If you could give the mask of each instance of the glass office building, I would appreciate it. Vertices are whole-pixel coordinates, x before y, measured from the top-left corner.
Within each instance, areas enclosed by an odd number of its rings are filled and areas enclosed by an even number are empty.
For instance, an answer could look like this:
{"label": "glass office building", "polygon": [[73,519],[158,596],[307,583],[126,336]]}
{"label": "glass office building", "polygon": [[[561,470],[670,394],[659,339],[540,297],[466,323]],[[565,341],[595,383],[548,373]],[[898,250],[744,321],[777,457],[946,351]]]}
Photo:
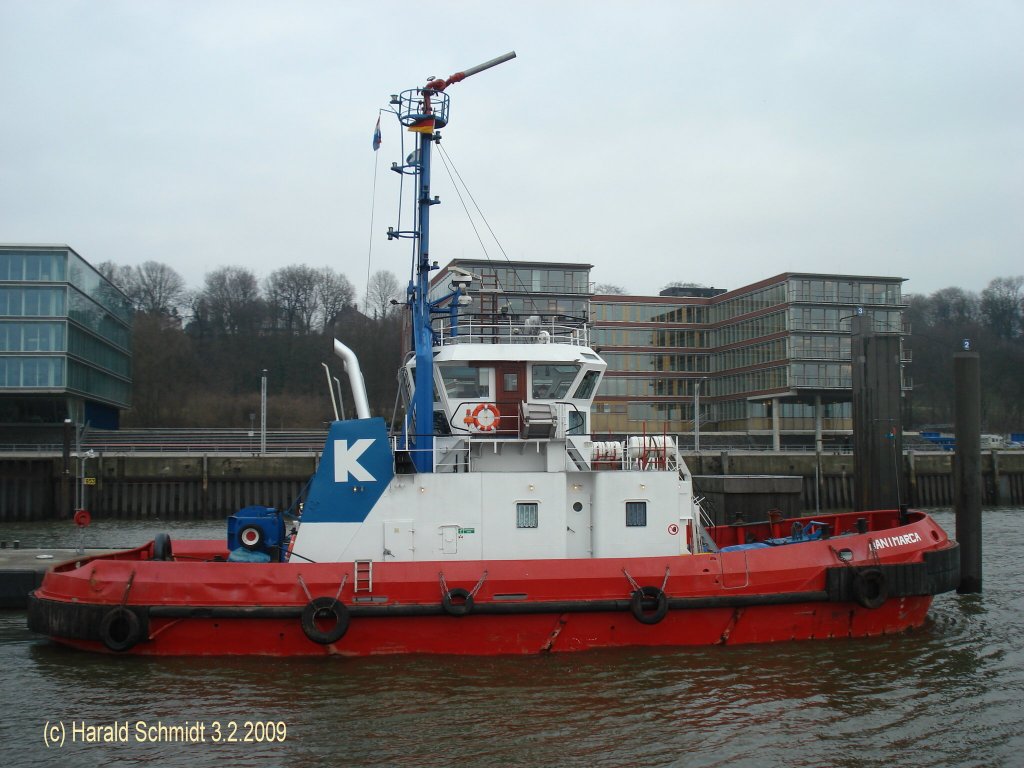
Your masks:
{"label": "glass office building", "polygon": [[589,278],[592,264],[560,263],[455,259],[441,269],[431,281],[430,299],[436,299],[450,292],[452,272],[464,272],[475,276],[469,292],[474,302],[463,312],[480,315],[510,315],[514,317],[563,315],[587,320],[592,287]]}
{"label": "glass office building", "polygon": [[76,424],[110,429],[118,427],[120,410],[128,407],[131,399],[131,334],[132,310],[129,299],[67,245],[0,245],[0,425],[7,427],[28,427],[61,424],[68,418]]}
{"label": "glass office building", "polygon": [[[903,322],[902,278],[786,273],[729,292],[716,289],[669,289],[659,296],[595,296],[591,303],[592,339],[610,365],[594,405],[593,426],[595,434],[623,435],[649,430],[685,433],[694,429],[694,405],[699,403],[702,430],[773,434],[777,444],[780,432],[849,430],[852,426],[851,403],[850,320],[860,312],[871,318],[875,333],[904,335],[910,332]],[[903,389],[910,389],[910,378],[903,376]],[[909,351],[901,354],[902,362],[909,362]]]}

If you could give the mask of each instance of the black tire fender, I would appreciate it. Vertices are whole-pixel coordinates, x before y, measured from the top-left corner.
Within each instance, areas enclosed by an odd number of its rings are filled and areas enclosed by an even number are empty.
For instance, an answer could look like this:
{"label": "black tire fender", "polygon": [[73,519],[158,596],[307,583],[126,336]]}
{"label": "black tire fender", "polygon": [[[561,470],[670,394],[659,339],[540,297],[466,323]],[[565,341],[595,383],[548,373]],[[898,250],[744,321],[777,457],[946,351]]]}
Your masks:
{"label": "black tire fender", "polygon": [[447,590],[442,600],[442,605],[446,613],[453,616],[464,616],[469,614],[473,610],[474,600],[469,591],[461,588]]}
{"label": "black tire fender", "polygon": [[875,609],[881,607],[888,598],[888,586],[885,574],[879,568],[868,568],[858,572],[853,581],[853,592],[856,602],[866,609]]}
{"label": "black tire fender", "polygon": [[[336,642],[344,636],[349,626],[350,616],[348,609],[337,599],[326,597],[313,598],[304,608],[301,617],[301,625],[304,633],[311,641],[324,645]],[[321,629],[316,620],[323,619],[332,619],[333,623],[328,629]]]}
{"label": "black tire fender", "polygon": [[168,561],[173,559],[171,540],[169,534],[165,533],[159,533],[154,537],[153,548],[153,560],[162,561]]}
{"label": "black tire fender", "polygon": [[[636,590],[631,594],[630,609],[635,619],[641,623],[651,625],[659,623],[668,613],[668,600],[663,590],[657,587],[647,586]],[[647,605],[651,600],[655,601],[654,611],[647,611]]]}
{"label": "black tire fender", "polygon": [[136,645],[142,638],[141,622],[137,614],[133,611],[123,606],[117,606],[105,614],[101,620],[99,627],[100,639],[109,650],[116,652],[124,652]]}

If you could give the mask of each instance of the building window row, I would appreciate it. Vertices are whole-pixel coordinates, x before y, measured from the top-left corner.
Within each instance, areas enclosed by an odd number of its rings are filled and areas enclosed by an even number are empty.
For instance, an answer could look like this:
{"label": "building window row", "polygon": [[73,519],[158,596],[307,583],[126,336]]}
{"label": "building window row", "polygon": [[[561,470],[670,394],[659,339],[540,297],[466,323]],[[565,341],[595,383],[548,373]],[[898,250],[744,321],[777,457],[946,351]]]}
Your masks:
{"label": "building window row", "polygon": [[590,292],[589,279],[589,270],[580,270],[549,268],[468,266],[480,277],[479,286],[485,290],[489,288],[512,293],[522,292],[537,293],[551,293],[586,294]]}
{"label": "building window row", "polygon": [[603,380],[599,390],[599,397],[631,397],[672,396],[689,397],[694,395],[695,379],[678,377],[669,378],[645,377],[606,377]]}
{"label": "building window row", "polygon": [[755,365],[787,360],[787,347],[785,338],[778,338],[770,341],[727,350],[717,353],[713,357],[714,371],[718,372]]}
{"label": "building window row", "polygon": [[126,404],[130,402],[130,386],[128,382],[74,360],[68,360],[68,376],[67,387],[97,399]]}
{"label": "building window row", "polygon": [[602,350],[602,356],[607,364],[607,371],[626,372],[674,371],[685,372],[710,372],[710,354],[634,353],[628,353]]}
{"label": "building window row", "polygon": [[130,331],[128,327],[120,322],[90,299],[76,290],[70,290],[70,307],[67,313],[68,317],[117,346],[126,350],[130,349]]}
{"label": "building window row", "polygon": [[851,338],[847,335],[817,334],[793,334],[791,338],[791,358],[799,359],[849,360],[851,353]]}
{"label": "building window row", "polygon": [[671,429],[671,423],[692,422],[692,402],[684,401],[682,402],[632,402],[627,404],[627,415],[628,421],[638,423],[662,424],[668,422]]}
{"label": "building window row", "polygon": [[66,278],[65,257],[66,251],[55,252],[39,251],[25,252],[10,250],[2,250],[0,254],[0,281],[44,281],[63,282]]}
{"label": "building window row", "polygon": [[827,279],[808,279],[792,278],[789,284],[790,292],[789,301],[796,302],[853,304],[880,304],[899,305],[901,301],[901,290],[899,282],[887,282]]}
{"label": "building window row", "polygon": [[852,387],[851,363],[828,363],[823,362],[819,363],[792,363],[792,385],[796,387],[804,387],[830,389],[848,389]]}
{"label": "building window row", "polygon": [[128,354],[89,334],[73,325],[69,331],[68,352],[85,359],[99,367],[105,368],[113,373],[128,378],[131,374],[131,362]]}
{"label": "building window row", "polygon": [[107,311],[126,323],[131,323],[133,310],[127,298],[117,289],[82,259],[74,253],[69,253],[69,283],[91,299]]}
{"label": "building window row", "polygon": [[52,388],[64,386],[64,358],[58,357],[33,356],[29,357],[16,357],[0,356],[0,387],[35,388]]}
{"label": "building window row", "polygon": [[[816,331],[849,332],[851,328],[851,321],[856,315],[856,307],[812,307],[799,306],[790,308],[790,328],[795,331]],[[902,313],[899,309],[886,310],[876,309],[867,311],[872,320],[872,330],[882,333],[903,333]]]}
{"label": "building window row", "polygon": [[36,352],[65,351],[65,323],[59,322],[38,321],[34,322],[0,321],[0,351],[17,352]]}
{"label": "building window row", "polygon": [[62,287],[22,287],[2,286],[0,290],[0,316],[15,316],[36,317],[59,316],[65,314],[66,306],[66,289]]}
{"label": "building window row", "polygon": [[498,316],[499,323],[503,324],[532,315],[560,314],[578,318],[587,318],[587,300],[561,297],[519,296],[498,296],[494,294],[474,294],[474,302],[469,311],[461,314],[463,318],[477,314]]}
{"label": "building window row", "polygon": [[710,380],[710,394],[719,397],[748,393],[761,392],[783,388],[789,386],[789,366],[777,366],[769,368],[755,370],[742,373],[722,376]]}
{"label": "building window row", "polygon": [[786,314],[783,310],[759,317],[751,318],[717,328],[711,332],[711,346],[720,347],[786,331]]}
{"label": "building window row", "polygon": [[780,283],[755,290],[716,303],[711,310],[711,322],[716,323],[723,322],[735,317],[766,309],[786,302],[786,292],[785,285]]}
{"label": "building window row", "polygon": [[687,324],[707,324],[709,316],[707,306],[649,303],[637,304],[595,301],[592,305],[592,321],[597,322],[633,322]]}
{"label": "building window row", "polygon": [[600,327],[591,329],[591,342],[598,346],[637,347],[665,347],[702,348],[706,346],[706,332],[698,330],[616,328]]}

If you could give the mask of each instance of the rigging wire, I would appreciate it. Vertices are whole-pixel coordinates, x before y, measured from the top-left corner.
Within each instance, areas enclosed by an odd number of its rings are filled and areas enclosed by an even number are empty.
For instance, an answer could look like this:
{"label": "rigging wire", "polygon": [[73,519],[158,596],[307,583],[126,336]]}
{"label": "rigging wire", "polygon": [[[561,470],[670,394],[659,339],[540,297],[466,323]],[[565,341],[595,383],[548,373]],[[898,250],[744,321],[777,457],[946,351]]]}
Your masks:
{"label": "rigging wire", "polygon": [[[452,174],[452,168],[446,154],[442,152],[440,156],[457,195],[478,240],[486,258],[490,261],[491,259],[483,240],[463,197],[462,193]],[[467,195],[469,193],[467,188]]]}
{"label": "rigging wire", "polygon": [[[364,312],[368,309],[369,299],[369,287],[372,259],[373,235],[375,211],[376,192],[377,180],[379,165],[379,146],[374,152],[375,157],[373,181],[371,197],[371,207],[369,233],[366,286],[364,296]],[[378,115],[379,120],[383,110],[379,110]]]}
{"label": "rigging wire", "polygon": [[[414,136],[413,145],[413,152],[418,154],[414,157],[416,169],[414,175],[414,184],[410,199],[411,214],[414,220],[414,231],[418,224],[416,205],[416,191],[419,187],[420,173],[418,150],[418,142]],[[410,263],[409,285],[415,284],[416,269],[418,265],[418,235],[412,238],[412,256]],[[402,218],[405,175],[404,170],[399,174],[400,178],[398,207],[399,211],[397,231],[402,232]],[[400,130],[400,157],[403,167],[408,161],[405,147],[406,131]]]}
{"label": "rigging wire", "polygon": [[[458,170],[448,152],[442,145],[438,143],[438,148],[447,168],[449,164],[469,197],[484,224],[507,263],[511,266],[512,262],[490,224]],[[540,308],[520,276],[517,270],[513,268],[510,271],[536,313],[540,313]],[[492,260],[481,240],[481,246],[488,261]],[[472,223],[471,215],[467,209],[467,215]],[[476,233],[476,227],[474,223],[473,228]],[[455,189],[458,193],[458,184]],[[479,233],[476,234],[480,240]]]}

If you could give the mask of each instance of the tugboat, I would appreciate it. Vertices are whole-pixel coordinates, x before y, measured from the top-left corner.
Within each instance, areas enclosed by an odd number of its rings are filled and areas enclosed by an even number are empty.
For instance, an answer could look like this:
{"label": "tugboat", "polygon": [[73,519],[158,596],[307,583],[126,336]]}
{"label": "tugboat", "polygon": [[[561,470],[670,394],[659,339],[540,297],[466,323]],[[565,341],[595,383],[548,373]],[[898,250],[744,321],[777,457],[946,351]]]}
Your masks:
{"label": "tugboat", "polygon": [[357,358],[343,343],[335,341],[353,393],[357,419],[332,421],[318,468],[295,515],[265,507],[246,507],[228,518],[226,540],[172,541],[164,534],[131,551],[85,558],[54,568],[29,600],[28,627],[64,645],[90,651],[152,655],[215,655],[530,654],[627,646],[683,646],[858,637],[900,632],[923,625],[934,595],[956,588],[959,578],[958,546],[925,512],[895,509],[733,525],[708,526],[678,446],[669,434],[639,434],[618,442],[591,440],[590,406],[607,366],[589,342],[587,324],[558,317],[474,316],[467,311],[472,275],[459,273],[431,299],[429,236],[431,148],[448,122],[448,86],[515,56],[511,53],[442,80],[433,80],[391,99],[401,125],[418,133],[418,150],[394,169],[415,179],[418,214],[414,231],[389,231],[389,238],[413,238],[416,263],[406,302],[411,314],[412,348],[398,375],[406,412],[400,430],[391,435],[383,418],[372,418]]}

